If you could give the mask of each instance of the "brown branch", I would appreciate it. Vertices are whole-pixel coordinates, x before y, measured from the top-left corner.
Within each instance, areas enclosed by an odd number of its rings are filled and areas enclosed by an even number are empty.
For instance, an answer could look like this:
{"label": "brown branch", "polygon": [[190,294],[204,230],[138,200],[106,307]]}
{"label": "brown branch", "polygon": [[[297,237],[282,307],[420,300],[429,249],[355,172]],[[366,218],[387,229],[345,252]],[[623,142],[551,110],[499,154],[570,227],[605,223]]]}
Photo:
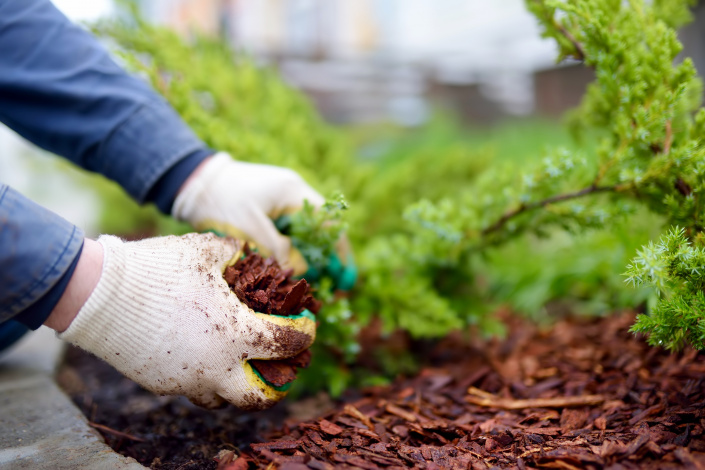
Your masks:
{"label": "brown branch", "polygon": [[[668,155],[671,149],[673,141],[673,136],[672,125],[671,120],[667,120],[665,126],[665,135],[663,147],[663,155]],[[680,194],[686,197],[692,193],[692,189],[688,183],[683,180],[680,176],[676,181],[674,186],[678,190]]]}
{"label": "brown branch", "polygon": [[517,410],[531,408],[560,408],[597,405],[604,402],[605,398],[600,395],[593,395],[573,396],[546,398],[524,399],[515,399],[498,397],[471,386],[468,390],[469,395],[464,399],[469,403],[484,407],[505,409],[508,410]]}
{"label": "brown branch", "polygon": [[405,420],[409,422],[413,422],[417,421],[417,416],[412,413],[401,408],[393,404],[390,403],[386,405],[386,411]]}
{"label": "brown branch", "polygon": [[686,197],[690,195],[692,193],[692,189],[689,184],[679,177],[676,181],[675,186],[675,187],[679,192],[682,195]]}
{"label": "brown branch", "polygon": [[564,25],[557,21],[554,15],[555,12],[548,8],[547,8],[545,4],[541,2],[534,2],[539,3],[543,10],[543,14],[547,24],[550,22],[562,35],[572,43],[577,53],[574,57],[578,60],[584,61],[587,55],[584,48],[571,32],[566,29]]}
{"label": "brown branch", "polygon": [[374,426],[369,417],[361,412],[356,407],[350,404],[344,406],[344,413],[352,417],[357,419],[367,426],[371,431],[375,431]]}
{"label": "brown branch", "polygon": [[668,155],[670,151],[672,144],[673,140],[672,125],[670,120],[668,120],[667,119],[665,128],[666,130],[663,153],[666,155]]}
{"label": "brown branch", "polygon": [[146,440],[142,438],[126,433],[116,430],[104,425],[89,421],[88,424],[92,427],[102,431],[105,433],[111,434],[116,436],[134,441],[141,442],[146,442]]}
{"label": "brown branch", "polygon": [[670,120],[667,120],[665,126],[665,135],[663,145],[659,142],[654,142],[650,144],[650,148],[654,154],[660,154],[662,153],[666,155],[670,152],[672,146],[673,140],[672,124]]}
{"label": "brown branch", "polygon": [[582,44],[577,40],[573,34],[569,31],[559,22],[554,19],[554,23],[555,27],[559,30],[561,34],[571,42],[575,49],[578,54],[574,57],[578,60],[584,61],[587,56],[584,48]]}
{"label": "brown branch", "polygon": [[556,203],[574,199],[591,194],[603,192],[615,191],[620,187],[616,186],[597,186],[593,185],[578,191],[552,196],[545,199],[528,204],[523,204],[516,208],[503,214],[496,222],[482,230],[482,235],[487,235],[500,229],[511,219],[521,214]]}

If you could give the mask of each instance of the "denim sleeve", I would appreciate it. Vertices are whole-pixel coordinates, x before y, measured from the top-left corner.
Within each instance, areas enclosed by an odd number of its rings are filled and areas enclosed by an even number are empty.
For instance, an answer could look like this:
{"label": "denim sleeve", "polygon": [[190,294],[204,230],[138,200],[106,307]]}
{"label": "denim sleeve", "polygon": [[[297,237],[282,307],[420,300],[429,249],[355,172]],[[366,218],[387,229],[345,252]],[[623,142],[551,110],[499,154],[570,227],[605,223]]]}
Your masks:
{"label": "denim sleeve", "polygon": [[[16,316],[22,321],[22,313],[28,311],[38,301],[45,297],[75,263],[82,247],[84,236],[83,232],[72,224],[50,211],[34,203],[7,186],[0,184],[0,267],[0,323]],[[50,305],[44,308],[40,315],[35,312],[32,316],[24,319],[23,323],[34,329],[41,325],[54,306]]]}
{"label": "denim sleeve", "polygon": [[[121,69],[92,35],[73,24],[47,0],[0,0],[0,121],[36,145],[67,158],[85,169],[102,174],[118,183],[139,203],[153,202],[164,212],[169,213],[177,191],[193,169],[212,152],[193,133],[170,106],[144,82]],[[82,246],[83,233],[65,220],[31,202],[6,186],[0,186],[0,322],[13,318],[35,329],[48,315],[65,288]]]}
{"label": "denim sleeve", "polygon": [[[106,51],[92,35],[72,23],[47,0],[0,0],[0,120],[36,145],[69,159],[84,168],[101,174],[117,182],[139,203],[164,198],[164,194],[155,194],[154,187],[179,162],[194,155],[204,158],[210,152],[167,103],[143,81],[128,74],[114,62]],[[173,181],[163,186],[171,190],[179,184]],[[169,204],[159,204],[163,211]]]}

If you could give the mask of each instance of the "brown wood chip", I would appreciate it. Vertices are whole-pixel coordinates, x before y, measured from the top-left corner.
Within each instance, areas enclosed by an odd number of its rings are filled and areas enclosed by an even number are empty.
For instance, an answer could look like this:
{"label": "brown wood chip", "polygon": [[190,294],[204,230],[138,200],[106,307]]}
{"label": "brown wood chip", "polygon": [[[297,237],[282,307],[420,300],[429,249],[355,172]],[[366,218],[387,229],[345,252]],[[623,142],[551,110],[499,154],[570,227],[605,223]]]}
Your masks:
{"label": "brown wood chip", "polygon": [[327,420],[323,419],[319,423],[321,431],[329,435],[336,436],[343,432],[343,428]]}

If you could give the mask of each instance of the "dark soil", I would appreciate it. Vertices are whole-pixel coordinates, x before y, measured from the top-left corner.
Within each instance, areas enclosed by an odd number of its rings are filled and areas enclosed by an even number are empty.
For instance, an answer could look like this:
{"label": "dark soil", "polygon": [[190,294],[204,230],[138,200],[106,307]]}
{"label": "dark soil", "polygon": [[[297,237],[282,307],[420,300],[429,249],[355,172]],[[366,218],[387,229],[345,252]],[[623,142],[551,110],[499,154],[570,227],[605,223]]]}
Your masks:
{"label": "dark soil", "polygon": [[[278,263],[272,258],[265,259],[257,253],[251,252],[246,246],[245,255],[233,266],[227,267],[224,273],[224,278],[233,291],[244,304],[255,311],[260,313],[283,316],[296,315],[307,309],[315,314],[320,310],[320,304],[311,294],[306,280],[302,279],[297,281],[292,278],[293,270],[282,270]],[[292,359],[271,361],[263,360],[249,360],[250,365],[269,383],[279,387],[295,381],[298,368],[306,368],[310,365],[311,354],[307,349]]]}
{"label": "dark soil", "polygon": [[96,427],[103,435],[107,443],[117,451],[153,468],[176,470],[216,469],[217,465],[213,458],[221,449],[247,448],[248,443],[262,441],[278,426],[282,424],[287,412],[286,405],[280,404],[269,410],[257,413],[240,412],[234,407],[218,410],[207,410],[194,405],[182,397],[160,397],[146,391],[102,361],[75,347],[69,347],[63,366],[60,370],[57,379],[59,383],[92,423],[106,427]]}
{"label": "dark soil", "polygon": [[[155,468],[217,468],[216,456],[222,469],[268,468],[303,469],[354,468],[372,469],[396,467],[485,469],[492,468],[633,469],[705,468],[705,354],[690,350],[675,354],[650,347],[627,331],[634,315],[626,314],[603,319],[562,321],[546,332],[514,320],[507,340],[467,343],[457,334],[436,345],[426,367],[416,377],[397,380],[392,386],[368,389],[328,410],[322,407],[317,419],[303,420],[290,416],[285,404],[263,413],[243,414],[233,410],[203,411],[178,398],[153,397],[97,360],[72,349],[62,373],[65,382],[82,385],[70,394],[92,421],[108,427],[104,438],[117,450]],[[133,436],[118,436],[115,431]]]}

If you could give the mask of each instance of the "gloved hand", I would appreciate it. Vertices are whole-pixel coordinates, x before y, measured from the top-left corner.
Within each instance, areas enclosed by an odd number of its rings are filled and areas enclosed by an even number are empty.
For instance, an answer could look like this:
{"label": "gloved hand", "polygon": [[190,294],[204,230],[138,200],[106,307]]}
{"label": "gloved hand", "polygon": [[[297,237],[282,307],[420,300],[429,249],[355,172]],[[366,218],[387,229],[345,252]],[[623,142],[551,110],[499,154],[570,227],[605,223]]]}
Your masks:
{"label": "gloved hand", "polygon": [[60,337],[102,358],[128,377],[154,393],[184,395],[197,404],[207,407],[218,407],[226,401],[245,409],[263,409],[283,398],[286,393],[275,390],[260,379],[247,361],[251,359],[280,359],[294,356],[311,345],[315,337],[315,322],[306,317],[288,318],[257,313],[245,306],[229,288],[222,276],[225,268],[240,257],[242,244],[232,239],[220,238],[212,234],[190,234],[180,237],[172,236],[125,242],[114,236],[103,236],[98,239],[104,249],[103,268],[98,284],[69,327]]}
{"label": "gloved hand", "polygon": [[274,225],[273,220],[283,215],[295,212],[301,208],[305,199],[316,208],[324,204],[324,198],[312,188],[294,171],[281,167],[235,161],[227,153],[218,153],[207,162],[200,171],[187,182],[176,198],[172,210],[172,215],[177,219],[188,222],[198,231],[214,230],[235,238],[253,241],[264,255],[273,256],[283,268],[293,268],[298,276],[306,272],[307,264],[298,251],[293,248],[289,238],[281,234]]}

